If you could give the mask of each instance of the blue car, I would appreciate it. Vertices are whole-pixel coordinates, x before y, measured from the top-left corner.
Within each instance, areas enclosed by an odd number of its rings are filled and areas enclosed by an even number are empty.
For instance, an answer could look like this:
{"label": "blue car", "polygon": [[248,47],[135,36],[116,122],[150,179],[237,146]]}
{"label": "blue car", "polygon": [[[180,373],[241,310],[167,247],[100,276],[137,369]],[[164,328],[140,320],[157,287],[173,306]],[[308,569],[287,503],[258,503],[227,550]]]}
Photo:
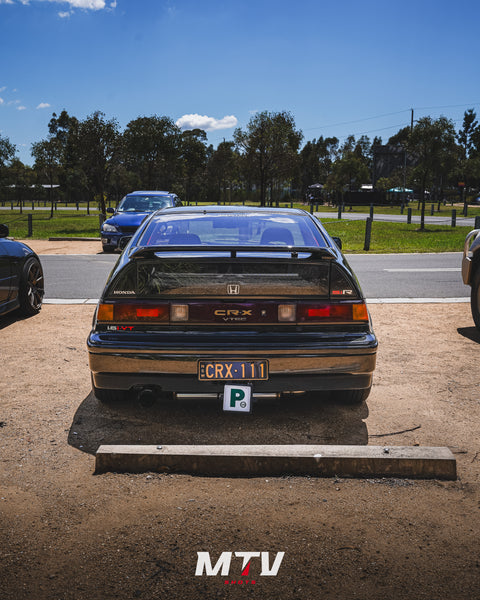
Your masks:
{"label": "blue car", "polygon": [[167,207],[183,206],[176,194],[164,191],[135,191],[126,195],[121,201],[115,211],[111,208],[107,209],[107,213],[113,213],[113,216],[104,221],[101,230],[101,236],[103,251],[107,253],[111,253],[117,248],[122,248],[133,235],[144,219],[148,214]]}

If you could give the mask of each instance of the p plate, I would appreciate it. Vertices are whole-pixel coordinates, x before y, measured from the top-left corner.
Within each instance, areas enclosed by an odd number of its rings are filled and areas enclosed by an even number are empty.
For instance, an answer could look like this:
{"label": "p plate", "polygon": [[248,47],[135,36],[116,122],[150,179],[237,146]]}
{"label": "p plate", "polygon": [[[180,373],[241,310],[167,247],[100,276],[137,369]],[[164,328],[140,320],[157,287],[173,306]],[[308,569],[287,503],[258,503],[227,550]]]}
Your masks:
{"label": "p plate", "polygon": [[223,411],[247,412],[251,412],[251,393],[252,389],[250,385],[224,385],[223,404]]}

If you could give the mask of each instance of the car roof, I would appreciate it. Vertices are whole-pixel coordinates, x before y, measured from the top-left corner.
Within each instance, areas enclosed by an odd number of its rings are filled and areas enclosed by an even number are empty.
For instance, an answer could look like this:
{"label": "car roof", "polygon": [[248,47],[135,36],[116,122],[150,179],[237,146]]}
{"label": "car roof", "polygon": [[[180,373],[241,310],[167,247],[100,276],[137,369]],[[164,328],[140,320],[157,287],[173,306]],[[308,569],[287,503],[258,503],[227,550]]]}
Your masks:
{"label": "car roof", "polygon": [[151,191],[134,191],[127,194],[129,196],[139,195],[143,195],[156,196],[156,195],[160,196],[171,195],[176,195],[171,192],[153,190],[155,191],[149,190]]}
{"label": "car roof", "polygon": [[[292,214],[301,215],[310,214],[301,209],[287,208],[248,206],[238,205],[240,206],[224,205],[208,205],[206,206],[190,206],[172,207],[168,209],[168,214],[174,213],[177,214],[200,214],[223,213],[223,214],[232,213],[236,214],[241,213],[275,214],[292,215]],[[160,216],[167,214],[164,211],[156,213]]]}

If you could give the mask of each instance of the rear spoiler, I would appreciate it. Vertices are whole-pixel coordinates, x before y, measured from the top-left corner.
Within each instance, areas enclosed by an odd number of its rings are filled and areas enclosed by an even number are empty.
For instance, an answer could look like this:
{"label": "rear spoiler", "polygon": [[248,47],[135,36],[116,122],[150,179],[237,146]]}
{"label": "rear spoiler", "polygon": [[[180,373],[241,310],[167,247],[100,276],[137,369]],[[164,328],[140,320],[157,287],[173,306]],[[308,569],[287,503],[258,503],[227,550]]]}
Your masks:
{"label": "rear spoiler", "polygon": [[237,253],[261,254],[270,253],[281,253],[285,254],[289,253],[292,259],[298,259],[300,253],[306,253],[310,254],[312,259],[324,259],[331,260],[336,258],[334,251],[328,248],[313,247],[273,246],[237,246],[223,245],[219,246],[197,245],[163,245],[159,246],[150,246],[140,247],[134,250],[130,256],[131,259],[152,257],[157,254],[184,253],[209,253],[213,252],[224,253],[230,253],[230,258],[237,258]]}

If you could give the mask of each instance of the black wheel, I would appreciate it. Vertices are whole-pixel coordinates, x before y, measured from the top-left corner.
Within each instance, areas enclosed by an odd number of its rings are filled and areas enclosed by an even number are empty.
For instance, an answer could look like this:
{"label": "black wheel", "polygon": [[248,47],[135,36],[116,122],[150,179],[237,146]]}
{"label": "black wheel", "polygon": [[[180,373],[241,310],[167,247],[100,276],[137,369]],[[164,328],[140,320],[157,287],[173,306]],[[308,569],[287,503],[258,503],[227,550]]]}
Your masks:
{"label": "black wheel", "polygon": [[346,404],[359,404],[367,399],[371,391],[371,387],[365,389],[351,390],[341,390],[333,392],[333,396],[334,400],[339,401]]}
{"label": "black wheel", "polygon": [[19,287],[19,296],[20,310],[25,316],[30,316],[38,313],[41,308],[44,294],[44,280],[42,267],[38,259],[34,257],[29,257],[24,264]]}
{"label": "black wheel", "polygon": [[105,246],[104,244],[103,248],[103,252],[106,253],[113,253],[115,249],[115,247],[113,246]]}
{"label": "black wheel", "polygon": [[480,332],[480,265],[477,264],[472,280],[471,293],[471,310],[473,318],[476,327]]}

